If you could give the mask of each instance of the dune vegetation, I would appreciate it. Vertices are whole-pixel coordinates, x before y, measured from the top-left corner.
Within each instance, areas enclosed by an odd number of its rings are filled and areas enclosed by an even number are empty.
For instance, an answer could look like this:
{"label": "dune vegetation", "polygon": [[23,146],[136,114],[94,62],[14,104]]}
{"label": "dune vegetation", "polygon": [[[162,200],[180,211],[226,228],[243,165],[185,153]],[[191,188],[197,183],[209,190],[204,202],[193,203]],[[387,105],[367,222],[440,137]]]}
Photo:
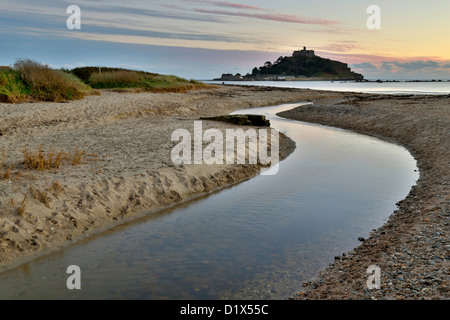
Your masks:
{"label": "dune vegetation", "polygon": [[119,91],[148,92],[184,92],[190,90],[208,87],[210,86],[194,80],[189,80],[171,75],[163,75],[141,71],[113,68],[84,67],[71,70],[78,77],[87,84],[96,89],[115,89]]}
{"label": "dune vegetation", "polygon": [[46,65],[29,59],[20,59],[11,67],[0,67],[0,102],[11,103],[44,101],[59,102],[82,99],[88,95],[98,95],[102,93],[97,89],[105,89],[123,92],[185,92],[189,90],[212,87],[194,80],[187,80],[176,76],[151,73],[140,71],[115,68],[95,67],[83,67],[70,70],[65,69],[55,70]]}
{"label": "dune vegetation", "polygon": [[46,65],[27,59],[23,59],[16,62],[12,68],[3,68],[0,71],[0,101],[11,103],[41,101],[51,101],[58,102],[81,99],[90,94],[100,94],[71,74],[60,70],[55,70]]}

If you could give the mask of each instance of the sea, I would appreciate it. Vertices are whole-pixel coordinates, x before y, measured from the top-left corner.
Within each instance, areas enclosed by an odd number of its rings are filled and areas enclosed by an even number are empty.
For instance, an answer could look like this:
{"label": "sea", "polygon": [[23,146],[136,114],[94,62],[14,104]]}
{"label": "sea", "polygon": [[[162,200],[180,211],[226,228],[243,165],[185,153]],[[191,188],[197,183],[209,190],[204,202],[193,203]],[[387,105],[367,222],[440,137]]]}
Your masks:
{"label": "sea", "polygon": [[205,83],[216,84],[255,86],[265,86],[289,88],[296,88],[318,90],[365,93],[376,94],[412,95],[450,95],[450,80],[424,81],[394,81],[369,81],[365,82],[349,81],[228,81],[224,82],[220,81],[204,81]]}

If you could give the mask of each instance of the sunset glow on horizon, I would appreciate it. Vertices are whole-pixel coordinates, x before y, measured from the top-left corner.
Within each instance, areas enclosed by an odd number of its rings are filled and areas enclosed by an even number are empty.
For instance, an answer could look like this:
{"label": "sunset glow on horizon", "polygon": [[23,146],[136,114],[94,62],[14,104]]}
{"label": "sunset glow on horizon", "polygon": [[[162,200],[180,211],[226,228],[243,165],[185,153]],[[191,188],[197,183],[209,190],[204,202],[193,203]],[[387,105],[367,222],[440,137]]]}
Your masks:
{"label": "sunset glow on horizon", "polygon": [[[1,43],[0,65],[11,65],[18,58],[28,58],[57,67],[72,67],[90,65],[116,66],[199,79],[210,79],[224,73],[246,73],[268,61],[273,61],[305,46],[316,51],[319,56],[348,63],[354,71],[364,74],[368,78],[399,79],[450,79],[450,24],[447,17],[450,10],[450,1],[428,1],[415,0],[406,2],[380,0],[375,3],[371,1],[351,0],[338,2],[329,0],[305,1],[281,0],[277,1],[259,0],[233,2],[209,0],[154,0],[150,1],[130,0],[126,2],[81,0],[58,1],[54,0],[43,2],[28,0],[9,1],[0,0],[0,39]],[[69,17],[66,10],[69,5],[78,5],[81,10],[81,30],[68,30],[65,22]],[[367,28],[366,22],[370,15],[366,10],[373,3],[381,8],[381,30],[371,30]]]}

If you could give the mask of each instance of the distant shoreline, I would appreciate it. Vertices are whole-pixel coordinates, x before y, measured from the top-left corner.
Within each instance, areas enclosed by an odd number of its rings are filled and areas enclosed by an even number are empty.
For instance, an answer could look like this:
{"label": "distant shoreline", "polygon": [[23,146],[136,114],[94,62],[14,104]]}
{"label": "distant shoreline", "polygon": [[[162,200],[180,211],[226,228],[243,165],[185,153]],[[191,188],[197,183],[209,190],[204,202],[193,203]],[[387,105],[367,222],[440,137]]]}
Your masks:
{"label": "distant shoreline", "polygon": [[319,79],[309,78],[307,79],[292,79],[280,80],[255,80],[251,79],[229,80],[216,79],[210,80],[200,80],[198,81],[219,82],[225,82],[225,84],[228,82],[286,82],[303,82],[307,81],[334,82],[341,81],[361,83],[402,83],[406,82],[406,83],[410,82],[417,83],[440,82],[450,82],[450,79],[448,80],[439,79],[435,80],[382,80],[384,79],[376,80],[365,80],[343,79]]}

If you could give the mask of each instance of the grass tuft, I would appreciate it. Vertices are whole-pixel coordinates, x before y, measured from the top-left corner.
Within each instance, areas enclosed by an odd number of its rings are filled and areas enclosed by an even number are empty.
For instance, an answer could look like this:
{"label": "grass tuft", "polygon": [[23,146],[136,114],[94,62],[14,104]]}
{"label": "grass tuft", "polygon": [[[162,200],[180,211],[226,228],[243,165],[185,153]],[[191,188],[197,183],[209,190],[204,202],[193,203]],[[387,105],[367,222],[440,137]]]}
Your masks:
{"label": "grass tuft", "polygon": [[64,190],[64,189],[58,181],[54,181],[56,182],[53,182],[49,189],[49,192],[55,196],[56,196],[61,192]]}
{"label": "grass tuft", "polygon": [[29,195],[25,194],[20,206],[16,210],[16,214],[20,216],[22,216],[24,213],[26,209],[26,201],[28,196]]}
{"label": "grass tuft", "polygon": [[62,152],[55,153],[50,151],[47,155],[43,153],[44,152],[40,149],[34,152],[30,152],[27,150],[23,150],[24,158],[23,162],[25,170],[32,170],[43,171],[47,169],[59,169],[61,165],[64,153]]}
{"label": "grass tuft", "polygon": [[73,167],[74,166],[81,164],[86,153],[85,151],[81,151],[77,149],[76,149],[73,156],[71,157],[69,154],[69,162],[71,159],[71,163]]}
{"label": "grass tuft", "polygon": [[42,171],[52,169],[59,169],[63,163],[69,165],[74,166],[82,164],[85,160],[88,161],[90,160],[86,158],[87,153],[83,150],[75,149],[73,153],[68,153],[63,151],[55,152],[51,151],[47,153],[43,152],[41,146],[37,151],[31,152],[27,150],[23,151],[24,158],[23,159],[23,165],[25,170],[33,170]]}
{"label": "grass tuft", "polygon": [[33,198],[41,203],[43,203],[46,207],[50,208],[50,206],[49,204],[50,200],[46,192],[43,192],[37,189],[36,190],[33,186],[29,186],[29,191]]}
{"label": "grass tuft", "polygon": [[5,163],[6,159],[6,152],[4,149],[2,152],[0,163],[0,179],[10,180],[11,178],[11,173],[14,168],[14,165],[9,165],[8,167]]}

